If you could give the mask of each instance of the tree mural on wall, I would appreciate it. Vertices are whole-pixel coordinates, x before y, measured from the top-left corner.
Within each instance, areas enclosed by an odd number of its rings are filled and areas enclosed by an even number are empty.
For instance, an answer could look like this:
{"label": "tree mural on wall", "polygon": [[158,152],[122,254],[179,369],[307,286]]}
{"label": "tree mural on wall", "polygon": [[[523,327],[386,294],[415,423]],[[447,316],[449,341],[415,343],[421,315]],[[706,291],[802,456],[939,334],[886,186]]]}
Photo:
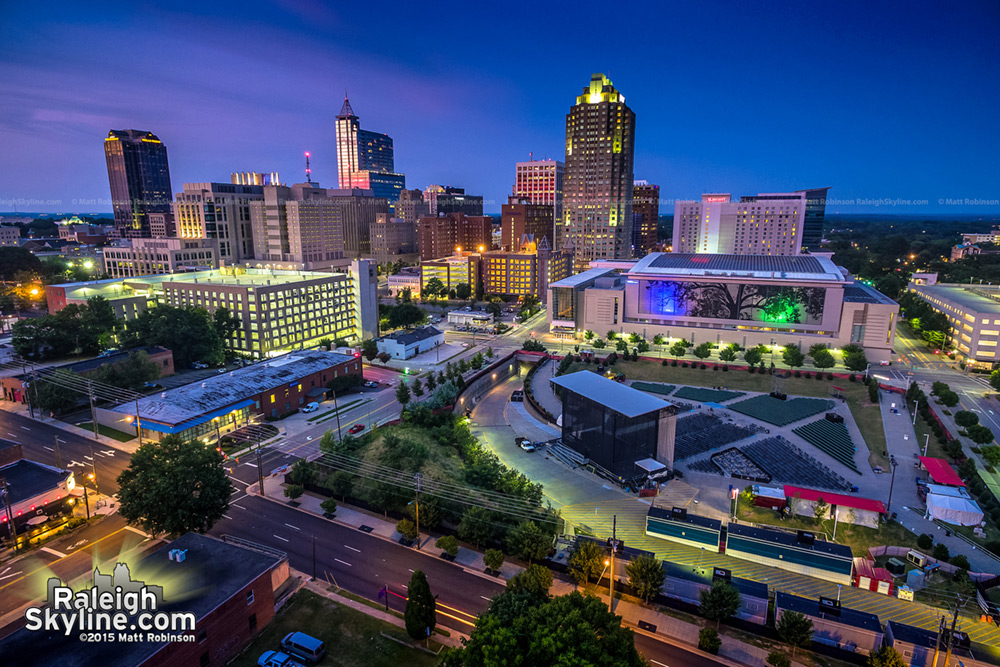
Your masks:
{"label": "tree mural on wall", "polygon": [[650,312],[661,314],[684,314],[691,317],[716,319],[760,321],[791,324],[806,321],[819,322],[822,316],[826,291],[817,287],[789,287],[769,285],[659,281],[650,281],[646,287]]}

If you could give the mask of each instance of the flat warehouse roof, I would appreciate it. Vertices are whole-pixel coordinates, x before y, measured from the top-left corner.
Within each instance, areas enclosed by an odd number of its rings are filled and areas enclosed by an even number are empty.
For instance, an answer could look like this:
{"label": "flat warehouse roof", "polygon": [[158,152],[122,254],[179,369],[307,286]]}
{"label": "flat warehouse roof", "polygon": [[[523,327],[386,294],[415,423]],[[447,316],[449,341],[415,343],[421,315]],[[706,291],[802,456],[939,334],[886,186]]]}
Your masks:
{"label": "flat warehouse roof", "polygon": [[5,478],[9,489],[11,503],[20,502],[52,490],[70,476],[71,472],[25,459],[21,459],[0,468],[0,478]]}
{"label": "flat warehouse roof", "polygon": [[609,268],[593,268],[583,272],[573,275],[550,284],[549,288],[562,287],[576,287],[586,282],[603,276],[612,274],[613,270]]}
{"label": "flat warehouse roof", "polygon": [[592,400],[612,410],[628,417],[635,417],[663,409],[671,404],[642,392],[588,370],[583,370],[551,379],[551,383]]}
{"label": "flat warehouse roof", "polygon": [[910,285],[910,289],[921,295],[931,297],[957,305],[964,309],[981,313],[987,313],[1000,316],[1000,301],[994,299],[1000,299],[1000,288],[977,285],[945,284],[940,283],[935,285]]}
{"label": "flat warehouse roof", "polygon": [[845,283],[844,276],[832,261],[826,257],[803,255],[786,256],[782,255],[749,255],[693,253],[652,253],[641,260],[628,272],[630,276],[655,275],[738,277],[834,282]]}

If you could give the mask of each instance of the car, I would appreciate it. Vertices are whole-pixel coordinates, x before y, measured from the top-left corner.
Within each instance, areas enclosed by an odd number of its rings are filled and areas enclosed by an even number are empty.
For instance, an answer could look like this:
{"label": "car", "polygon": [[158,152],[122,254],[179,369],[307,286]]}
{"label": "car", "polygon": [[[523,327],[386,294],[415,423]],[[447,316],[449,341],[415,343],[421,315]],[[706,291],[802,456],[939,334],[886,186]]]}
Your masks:
{"label": "car", "polygon": [[229,370],[225,367],[221,367],[215,371],[219,374],[223,374],[227,372]]}
{"label": "car", "polygon": [[120,351],[115,348],[110,348],[101,352],[97,357],[106,357],[116,354]]}
{"label": "car", "polygon": [[524,394],[523,390],[518,390],[514,390],[511,395],[510,400],[512,402],[524,402]]}
{"label": "car", "polygon": [[526,452],[530,453],[535,451],[536,447],[531,441],[524,437],[515,437],[515,442],[520,448]]}
{"label": "car", "polygon": [[143,386],[144,389],[158,389],[162,388],[162,385],[152,382],[145,382]]}
{"label": "car", "polygon": [[880,362],[881,367],[882,366],[891,366],[892,364],[892,362],[888,360],[884,360]]}
{"label": "car", "polygon": [[193,362],[190,366],[194,369],[204,369],[208,368],[208,364],[203,362]]}
{"label": "car", "polygon": [[369,388],[377,388],[379,387],[379,383],[375,381],[367,381],[366,383],[365,381],[365,386]]}
{"label": "car", "polygon": [[304,667],[303,664],[295,660],[291,656],[286,653],[278,651],[266,651],[260,657],[257,663],[259,667]]}
{"label": "car", "polygon": [[470,343],[466,342],[465,342],[461,344],[461,347],[466,348],[470,347]]}
{"label": "car", "polygon": [[363,424],[356,424],[349,429],[349,433],[353,435],[354,434],[358,433],[365,429],[365,425]]}
{"label": "car", "polygon": [[315,412],[319,407],[319,403],[315,402],[311,402],[301,409],[303,413],[308,413]]}
{"label": "car", "polygon": [[281,648],[293,656],[309,663],[315,663],[321,661],[325,655],[326,651],[324,642],[307,634],[300,632],[292,632],[285,636],[281,642]]}

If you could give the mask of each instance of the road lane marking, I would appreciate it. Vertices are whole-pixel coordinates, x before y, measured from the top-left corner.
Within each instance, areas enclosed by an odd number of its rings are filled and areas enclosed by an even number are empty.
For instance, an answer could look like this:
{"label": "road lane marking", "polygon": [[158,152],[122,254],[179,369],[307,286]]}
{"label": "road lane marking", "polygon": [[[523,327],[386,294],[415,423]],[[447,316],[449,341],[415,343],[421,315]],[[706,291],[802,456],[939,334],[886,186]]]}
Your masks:
{"label": "road lane marking", "polygon": [[252,466],[250,467],[257,468],[258,466],[256,464],[248,462],[246,462],[245,465]]}
{"label": "road lane marking", "polygon": [[125,529],[138,534],[147,538],[151,538],[151,535],[139,529],[132,526],[126,526]]}
{"label": "road lane marking", "polygon": [[488,601],[492,601],[491,598],[485,597],[487,596],[479,596],[483,599]]}
{"label": "road lane marking", "polygon": [[225,514],[224,513],[223,518],[232,520],[232,517],[227,514]]}
{"label": "road lane marking", "polygon": [[[7,575],[0,576],[0,580],[4,580],[19,575],[17,574],[21,574],[21,570]],[[10,582],[13,583],[15,582]]]}
{"label": "road lane marking", "polygon": [[350,546],[348,545],[344,545],[344,547],[351,550],[356,552],[361,553],[361,550]]}
{"label": "road lane marking", "polygon": [[242,509],[246,510],[247,508],[244,507],[235,503],[232,503],[232,506]]}
{"label": "road lane marking", "polygon": [[30,431],[32,430],[28,427],[24,426],[20,426],[20,428],[26,431]]}
{"label": "road lane marking", "polygon": [[17,435],[10,432],[8,432],[8,434],[11,438],[15,438],[18,437]]}
{"label": "road lane marking", "polygon": [[44,448],[49,451],[54,452],[54,449],[50,447],[43,445],[43,449]]}
{"label": "road lane marking", "polygon": [[86,455],[83,457],[89,461],[93,461],[93,458],[90,456],[86,456]]}
{"label": "road lane marking", "polygon": [[274,535],[272,536],[287,543],[289,540],[285,538],[281,537],[277,535]]}
{"label": "road lane marking", "polygon": [[351,567],[352,565],[349,563],[345,561],[341,560],[337,558],[334,558],[335,561],[347,566]]}
{"label": "road lane marking", "polygon": [[287,523],[283,524],[291,528],[292,528],[297,531],[299,531],[301,530],[297,527],[291,524]]}
{"label": "road lane marking", "polygon": [[[19,578],[0,586],[0,591],[19,582],[43,570],[49,570],[54,563],[48,563],[40,567],[25,574]],[[121,532],[129,528],[127,527],[113,532],[98,539],[93,542],[88,544],[88,548]],[[75,555],[76,554],[68,554],[65,558]],[[85,540],[81,540],[81,542],[88,542]]]}
{"label": "road lane marking", "polygon": [[237,478],[233,477],[230,476],[230,479],[235,482],[237,482],[244,485],[245,486],[249,486],[250,483],[246,482],[243,481]]}
{"label": "road lane marking", "polygon": [[658,665],[662,667],[670,667],[664,663],[657,661],[647,657],[647,660],[652,663],[656,665]]}
{"label": "road lane marking", "polygon": [[66,554],[58,551],[54,549],[47,547],[41,547],[41,551],[54,555],[60,558],[66,557]]}

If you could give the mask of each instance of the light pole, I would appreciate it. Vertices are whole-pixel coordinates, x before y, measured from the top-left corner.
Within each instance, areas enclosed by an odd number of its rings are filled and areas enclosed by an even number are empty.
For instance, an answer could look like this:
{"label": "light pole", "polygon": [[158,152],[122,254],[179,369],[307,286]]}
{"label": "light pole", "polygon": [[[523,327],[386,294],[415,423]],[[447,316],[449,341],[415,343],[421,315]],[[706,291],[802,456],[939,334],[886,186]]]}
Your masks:
{"label": "light pole", "polygon": [[928,433],[926,434],[925,435],[925,445],[923,449],[923,456],[927,456],[927,450],[929,446],[929,433]]}
{"label": "light pole", "polygon": [[890,456],[891,479],[890,482],[890,492],[886,508],[887,512],[891,517],[891,503],[893,490],[895,470],[897,465],[897,463],[894,456]]}
{"label": "light pole", "polygon": [[919,403],[919,399],[917,399],[915,403],[913,417],[912,416],[912,420],[911,424],[915,426],[915,423],[918,411]]}

